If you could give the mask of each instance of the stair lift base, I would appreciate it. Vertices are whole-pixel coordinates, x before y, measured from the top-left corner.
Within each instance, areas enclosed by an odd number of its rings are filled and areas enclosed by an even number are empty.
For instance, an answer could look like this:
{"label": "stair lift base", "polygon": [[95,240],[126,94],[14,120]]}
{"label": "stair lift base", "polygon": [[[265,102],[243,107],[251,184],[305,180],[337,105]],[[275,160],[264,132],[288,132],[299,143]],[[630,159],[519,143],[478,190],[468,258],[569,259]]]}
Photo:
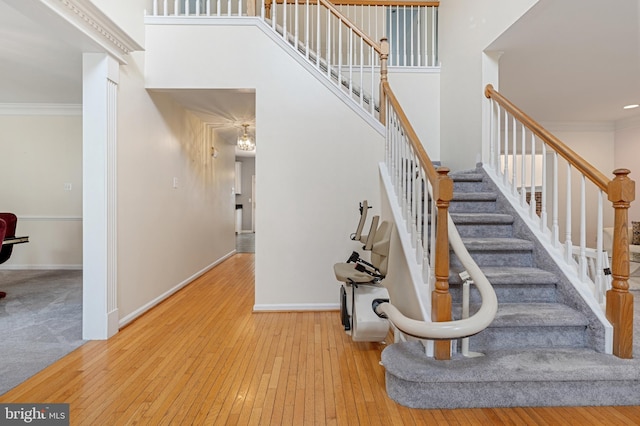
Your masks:
{"label": "stair lift base", "polygon": [[389,330],[389,324],[387,320],[379,317],[374,311],[372,306],[375,299],[388,299],[389,295],[385,287],[381,285],[365,284],[354,285],[352,284],[342,284],[340,288],[341,298],[341,313],[342,323],[345,328],[345,332],[352,337],[352,340],[358,342],[380,342],[385,340]]}

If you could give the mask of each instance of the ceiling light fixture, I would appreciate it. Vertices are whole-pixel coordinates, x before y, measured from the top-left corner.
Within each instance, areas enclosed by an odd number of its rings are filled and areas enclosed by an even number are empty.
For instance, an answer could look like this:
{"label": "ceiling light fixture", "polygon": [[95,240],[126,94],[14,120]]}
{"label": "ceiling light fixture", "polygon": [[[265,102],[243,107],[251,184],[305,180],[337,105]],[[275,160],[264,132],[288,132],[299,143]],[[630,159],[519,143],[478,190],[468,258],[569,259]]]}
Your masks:
{"label": "ceiling light fixture", "polygon": [[244,128],[243,132],[238,139],[237,146],[238,144],[238,148],[244,151],[253,151],[255,148],[255,143],[250,136],[247,131],[248,124],[242,124],[243,128]]}
{"label": "ceiling light fixture", "polygon": [[631,109],[638,108],[640,105],[636,104],[629,104],[631,105],[627,105],[622,108],[624,109]]}

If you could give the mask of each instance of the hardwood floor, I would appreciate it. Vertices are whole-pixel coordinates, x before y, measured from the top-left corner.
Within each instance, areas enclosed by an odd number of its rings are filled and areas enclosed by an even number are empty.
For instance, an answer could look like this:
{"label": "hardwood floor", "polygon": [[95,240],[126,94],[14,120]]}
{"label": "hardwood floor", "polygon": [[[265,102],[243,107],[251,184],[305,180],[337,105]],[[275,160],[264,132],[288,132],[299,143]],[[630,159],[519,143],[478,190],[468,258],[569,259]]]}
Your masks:
{"label": "hardwood floor", "polygon": [[254,254],[236,254],[134,322],[108,341],[89,342],[2,396],[0,402],[65,402],[70,404],[71,425],[177,425],[229,424],[284,425],[338,424],[343,425],[454,425],[496,424],[523,425],[623,425],[640,424],[640,407],[578,407],[442,410],[419,410],[403,407],[386,397],[383,367],[378,363],[383,344],[353,343],[342,329],[337,312],[271,313],[252,313]]}

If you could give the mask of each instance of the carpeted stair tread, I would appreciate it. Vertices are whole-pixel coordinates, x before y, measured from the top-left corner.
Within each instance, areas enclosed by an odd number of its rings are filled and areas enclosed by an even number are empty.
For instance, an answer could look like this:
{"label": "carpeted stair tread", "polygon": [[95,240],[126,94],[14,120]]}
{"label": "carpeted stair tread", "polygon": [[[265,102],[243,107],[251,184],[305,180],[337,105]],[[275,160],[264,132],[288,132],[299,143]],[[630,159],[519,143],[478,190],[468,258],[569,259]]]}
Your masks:
{"label": "carpeted stair tread", "polygon": [[454,182],[482,182],[484,177],[483,175],[479,173],[470,172],[468,173],[450,173],[449,175]]}
{"label": "carpeted stair tread", "polygon": [[534,327],[557,326],[588,326],[588,320],[583,314],[563,304],[553,303],[499,303],[496,317],[489,327]]}
{"label": "carpeted stair tread", "polygon": [[468,251],[477,251],[481,250],[486,252],[497,251],[528,251],[533,250],[534,246],[533,242],[527,240],[515,238],[461,238]]}
{"label": "carpeted stair tread", "polygon": [[422,345],[417,342],[403,342],[386,347],[382,353],[382,362],[388,374],[410,382],[442,383],[449,382],[538,382],[581,381],[588,382],[617,380],[626,381],[640,381],[640,369],[636,368],[637,362],[597,352],[584,348],[551,348],[516,350],[487,351],[484,356],[473,358],[465,358],[456,353],[451,360],[444,361],[426,357]]}
{"label": "carpeted stair tread", "polygon": [[[552,273],[538,268],[528,267],[502,267],[488,266],[481,269],[491,284],[495,286],[502,285],[534,284],[545,285],[553,285],[557,283],[558,278]],[[449,284],[453,285],[462,283],[462,279],[458,276],[460,271],[451,270]]]}
{"label": "carpeted stair tread", "polygon": [[494,192],[461,192],[455,191],[453,194],[452,202],[461,201],[496,201],[498,195]]}
{"label": "carpeted stair tread", "polygon": [[490,213],[451,213],[450,215],[453,221],[456,225],[481,224],[512,224],[514,220],[512,216],[508,214]]}

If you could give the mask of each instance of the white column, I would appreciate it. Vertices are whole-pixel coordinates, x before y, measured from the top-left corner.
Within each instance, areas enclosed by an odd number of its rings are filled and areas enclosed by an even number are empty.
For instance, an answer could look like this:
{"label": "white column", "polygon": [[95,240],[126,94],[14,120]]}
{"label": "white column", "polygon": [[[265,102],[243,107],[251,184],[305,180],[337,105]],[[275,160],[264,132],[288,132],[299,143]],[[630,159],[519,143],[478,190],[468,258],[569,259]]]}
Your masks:
{"label": "white column", "polygon": [[92,340],[107,339],[117,333],[119,318],[117,303],[117,264],[116,181],[117,89],[119,73],[119,63],[106,53],[84,53],[83,58],[83,338]]}

